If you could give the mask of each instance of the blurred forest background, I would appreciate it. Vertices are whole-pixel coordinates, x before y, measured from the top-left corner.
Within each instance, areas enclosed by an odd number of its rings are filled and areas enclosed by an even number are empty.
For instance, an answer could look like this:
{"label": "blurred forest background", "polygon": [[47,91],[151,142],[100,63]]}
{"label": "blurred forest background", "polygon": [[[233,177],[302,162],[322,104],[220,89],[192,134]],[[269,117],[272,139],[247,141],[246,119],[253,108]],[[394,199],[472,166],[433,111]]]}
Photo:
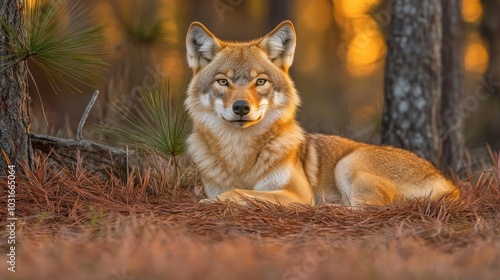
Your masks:
{"label": "blurred forest background", "polygon": [[[299,114],[299,121],[311,132],[334,133],[369,142],[379,142],[380,123],[383,95],[384,60],[386,52],[386,42],[392,14],[390,0],[296,0],[290,1],[268,0],[209,0],[205,1],[183,0],[88,0],[79,2],[95,19],[95,24],[105,24],[105,39],[100,47],[108,68],[101,73],[102,79],[95,87],[83,86],[78,89],[84,94],[74,94],[61,90],[56,95],[35,64],[29,65],[40,93],[40,99],[31,79],[29,90],[33,101],[31,115],[34,132],[74,138],[78,123],[95,89],[100,89],[101,95],[88,122],[100,123],[114,117],[109,105],[117,100],[133,102],[137,87],[157,77],[167,77],[175,90],[181,90],[192,75],[185,58],[185,34],[192,21],[201,21],[219,38],[227,40],[249,40],[264,35],[285,19],[293,20],[298,38],[294,65],[291,69],[291,74],[304,101]],[[483,147],[488,143],[496,149],[500,148],[500,28],[500,0],[464,0],[462,9],[464,48],[463,64],[465,69],[463,110],[466,124],[466,142],[468,148]],[[70,26],[74,19],[68,18],[64,20]],[[46,111],[46,121],[43,115],[42,108]],[[67,0],[71,3],[77,0]]]}

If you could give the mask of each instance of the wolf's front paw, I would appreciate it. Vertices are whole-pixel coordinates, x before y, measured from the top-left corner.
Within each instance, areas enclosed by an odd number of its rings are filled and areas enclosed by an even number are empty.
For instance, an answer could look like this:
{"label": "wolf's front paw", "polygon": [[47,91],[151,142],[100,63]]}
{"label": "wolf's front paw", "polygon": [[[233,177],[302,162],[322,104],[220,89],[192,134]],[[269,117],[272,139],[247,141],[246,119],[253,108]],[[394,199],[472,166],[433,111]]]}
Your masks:
{"label": "wolf's front paw", "polygon": [[235,199],[229,196],[227,196],[223,194],[210,198],[206,198],[199,201],[199,203],[208,204],[212,204],[218,202],[236,201]]}
{"label": "wolf's front paw", "polygon": [[218,201],[217,197],[213,197],[215,198],[210,198],[202,199],[198,202],[200,203],[205,204],[210,204],[214,203]]}
{"label": "wolf's front paw", "polygon": [[200,200],[199,203],[209,204],[219,202],[230,202],[237,203],[241,205],[248,205],[248,200],[253,198],[253,197],[245,195],[242,194],[237,191],[228,191],[224,193],[223,193],[211,198],[208,198]]}

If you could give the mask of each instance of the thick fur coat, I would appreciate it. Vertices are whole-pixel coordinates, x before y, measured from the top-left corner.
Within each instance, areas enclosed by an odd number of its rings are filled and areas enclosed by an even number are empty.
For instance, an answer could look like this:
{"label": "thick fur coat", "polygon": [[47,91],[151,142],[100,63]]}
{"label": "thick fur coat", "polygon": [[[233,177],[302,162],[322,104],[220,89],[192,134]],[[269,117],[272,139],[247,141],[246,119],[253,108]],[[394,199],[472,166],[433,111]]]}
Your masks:
{"label": "thick fur coat", "polygon": [[187,140],[188,152],[199,170],[207,197],[205,201],[222,200],[232,200],[245,204],[250,198],[284,205],[299,203],[314,205],[321,202],[340,204],[345,206],[376,205],[385,205],[404,198],[429,197],[433,199],[448,195],[453,198],[459,195],[458,188],[427,161],[410,152],[397,148],[360,143],[336,136],[306,133],[294,118],[301,100],[287,71],[293,62],[296,39],[294,28],[291,22],[285,21],[264,37],[250,42],[226,42],[217,38],[200,23],[194,22],[189,28],[186,39],[188,63],[194,74],[189,86],[185,104],[193,123],[193,131]]}

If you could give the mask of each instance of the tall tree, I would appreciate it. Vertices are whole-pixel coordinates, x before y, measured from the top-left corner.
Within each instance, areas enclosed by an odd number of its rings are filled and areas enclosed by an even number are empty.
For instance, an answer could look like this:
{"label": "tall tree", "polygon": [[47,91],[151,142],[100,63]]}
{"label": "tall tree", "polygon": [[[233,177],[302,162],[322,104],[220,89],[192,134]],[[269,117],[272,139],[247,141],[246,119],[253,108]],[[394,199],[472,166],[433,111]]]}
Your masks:
{"label": "tall tree", "polygon": [[441,95],[441,49],[442,35],[441,6],[440,1],[430,0],[393,0],[393,16],[386,60],[384,95],[384,105],[382,121],[382,143],[404,148],[412,151],[429,160],[435,164],[439,163],[440,148],[439,133],[439,117],[438,112]]}
{"label": "tall tree", "polygon": [[[491,75],[490,79],[493,81],[498,83],[500,80],[500,19],[499,15],[500,11],[500,0],[481,0],[483,6],[484,12],[481,23],[481,32],[487,43],[489,47],[489,63],[487,71],[487,75]],[[500,95],[500,92],[497,92],[497,95]]]}
{"label": "tall tree", "polygon": [[[2,153],[0,155],[0,175],[5,171],[9,160],[11,164],[26,162],[31,166],[33,165],[33,153],[30,141],[29,131],[30,127],[30,119],[28,110],[30,101],[27,89],[27,64],[25,60],[3,69],[0,73],[0,149]],[[19,34],[24,34],[25,27],[24,26],[23,3],[19,0],[3,0],[0,4],[0,17]],[[5,57],[9,56],[9,48],[5,47],[13,43],[6,34],[5,28],[0,26],[2,32],[0,32],[0,57]]]}
{"label": "tall tree", "polygon": [[488,68],[484,74],[485,86],[484,90],[488,92],[489,96],[487,107],[484,107],[485,111],[482,115],[489,123],[487,127],[483,129],[482,136],[488,143],[495,145],[500,145],[500,132],[498,128],[500,125],[500,43],[500,0],[481,0],[484,12],[482,18],[480,28],[483,37],[488,45],[489,55]]}
{"label": "tall tree", "polygon": [[464,140],[464,128],[461,103],[463,92],[462,88],[463,68],[462,57],[463,59],[461,4],[462,0],[441,0],[443,13],[442,20],[443,35],[442,46],[442,83],[441,118],[441,131],[440,135],[442,143],[442,156],[440,161],[442,169],[446,171],[450,168],[457,171],[463,168]]}

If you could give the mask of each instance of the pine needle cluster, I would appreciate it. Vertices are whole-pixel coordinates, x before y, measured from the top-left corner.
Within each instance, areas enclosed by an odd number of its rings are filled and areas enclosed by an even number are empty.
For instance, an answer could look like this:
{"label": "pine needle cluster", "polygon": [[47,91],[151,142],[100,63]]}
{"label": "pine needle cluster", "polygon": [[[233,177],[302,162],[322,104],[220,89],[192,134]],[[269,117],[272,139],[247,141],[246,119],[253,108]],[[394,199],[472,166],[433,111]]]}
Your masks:
{"label": "pine needle cluster", "polygon": [[90,85],[98,79],[105,64],[102,60],[103,53],[99,52],[98,47],[104,38],[102,33],[103,25],[94,25],[93,20],[86,9],[80,4],[67,5],[65,1],[59,0],[34,0],[32,1],[24,1],[25,33],[19,33],[0,16],[0,24],[10,44],[4,46],[7,50],[7,55],[0,57],[0,71],[24,61],[30,60],[41,68],[54,91],[59,92],[64,88],[72,92],[80,92],[76,84],[83,84]]}

